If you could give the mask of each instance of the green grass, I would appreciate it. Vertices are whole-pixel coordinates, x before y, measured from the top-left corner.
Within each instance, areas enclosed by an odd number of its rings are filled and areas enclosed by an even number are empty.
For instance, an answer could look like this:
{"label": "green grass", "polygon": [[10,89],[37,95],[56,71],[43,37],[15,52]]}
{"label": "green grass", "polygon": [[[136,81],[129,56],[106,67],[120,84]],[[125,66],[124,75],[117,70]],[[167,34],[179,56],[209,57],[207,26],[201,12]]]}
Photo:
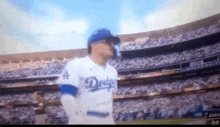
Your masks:
{"label": "green grass", "polygon": [[165,124],[170,125],[174,125],[178,124],[178,125],[182,124],[181,125],[185,122],[189,122],[201,120],[205,120],[205,121],[209,119],[214,119],[212,118],[192,118],[188,119],[171,119],[155,120],[143,120],[139,121],[127,122],[117,122],[116,124],[131,125],[138,125],[145,124],[149,124],[153,125],[160,124],[167,125]]}

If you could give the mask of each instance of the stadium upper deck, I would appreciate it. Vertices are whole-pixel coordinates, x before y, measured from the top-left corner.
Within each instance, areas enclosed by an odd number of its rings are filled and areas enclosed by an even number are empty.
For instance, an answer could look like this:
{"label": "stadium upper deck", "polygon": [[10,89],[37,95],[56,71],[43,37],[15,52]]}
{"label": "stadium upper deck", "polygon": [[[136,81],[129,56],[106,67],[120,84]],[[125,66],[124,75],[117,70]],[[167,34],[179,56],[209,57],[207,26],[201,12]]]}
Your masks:
{"label": "stadium upper deck", "polygon": [[[207,28],[209,28],[213,30],[216,28],[212,27],[209,27],[220,22],[220,14],[215,15],[211,16],[210,17],[195,21],[190,23],[184,24],[177,26],[169,28],[158,30],[146,32],[133,34],[117,35],[120,39],[123,42],[121,46],[125,46],[129,43],[134,43],[137,41],[143,42],[149,39],[150,40],[151,38],[160,39],[158,38],[162,39],[164,37],[174,37],[183,34],[181,35],[187,34],[193,38],[194,38],[192,35],[196,36],[194,31],[201,32],[203,33],[199,33],[202,34],[208,33],[207,29],[208,30]],[[199,31],[203,29],[204,31]],[[189,34],[193,34],[191,35]],[[187,39],[186,37],[185,39]]]}
{"label": "stadium upper deck", "polygon": [[[216,35],[219,31],[220,14],[216,14],[218,15],[210,16],[210,17],[186,24],[185,24],[171,28],[161,30],[146,32],[134,34],[124,35],[117,35],[121,40],[122,42],[120,47],[123,49],[124,45],[126,45],[127,42],[132,43],[133,41],[133,45],[137,45],[139,43],[135,44],[135,39],[140,40],[140,38],[149,38],[150,41],[145,42],[145,45],[151,45],[152,43],[152,46],[145,46],[151,49],[156,46],[161,46],[165,47],[165,45],[173,43],[183,42],[187,42],[187,40],[199,38],[210,34],[212,35]],[[82,57],[88,54],[86,49],[77,49],[77,50],[55,51],[46,52],[30,53],[16,54],[4,55],[0,55],[0,63],[2,64],[27,62],[28,61],[52,60],[55,59],[59,60],[70,59],[77,57]],[[16,65],[12,67],[16,69]],[[123,54],[123,50],[121,50],[122,55]],[[201,45],[203,44],[202,42]],[[3,68],[5,67],[0,67]]]}
{"label": "stadium upper deck", "polygon": [[194,39],[200,38],[214,34],[218,34],[220,31],[220,24],[218,23],[208,27],[203,27],[197,30],[173,36],[169,36],[158,38],[149,38],[144,41],[140,42],[139,40],[129,44],[125,45],[125,44],[121,46],[121,52],[125,51],[136,50],[147,49],[161,46],[170,45],[183,42],[193,40],[194,42]]}

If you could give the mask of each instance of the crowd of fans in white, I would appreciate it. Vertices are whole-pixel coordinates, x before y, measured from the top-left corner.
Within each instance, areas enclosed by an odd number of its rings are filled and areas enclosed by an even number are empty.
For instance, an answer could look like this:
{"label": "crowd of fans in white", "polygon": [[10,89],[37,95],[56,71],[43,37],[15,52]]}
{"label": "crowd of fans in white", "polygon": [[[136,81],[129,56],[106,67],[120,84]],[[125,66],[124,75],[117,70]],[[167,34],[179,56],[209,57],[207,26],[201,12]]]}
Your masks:
{"label": "crowd of fans in white", "polygon": [[[203,104],[203,110],[211,109],[214,105],[216,106],[220,106],[220,102],[218,101],[220,98],[220,90],[206,93],[204,93],[178,96],[161,98],[147,99],[125,100],[115,100],[113,104],[114,104],[114,119],[117,121],[135,120],[146,119],[153,119],[178,118],[182,118],[186,115],[187,111],[191,110],[196,109],[198,105]],[[220,82],[220,74],[213,75],[202,77],[194,77],[183,80],[169,81],[162,83],[142,84],[136,84],[133,86],[119,86],[117,95],[136,94],[142,95],[147,93],[159,91],[164,91],[162,90],[168,91],[176,89],[182,89],[195,86],[203,86],[211,84]],[[34,122],[34,116],[30,117],[28,116],[33,115],[33,107],[27,107],[25,112],[18,110],[19,108],[6,109],[4,108],[0,109],[0,114],[1,120],[8,121],[16,121],[15,116],[17,120],[21,122],[17,124],[29,123],[30,125],[32,120]],[[47,122],[50,124],[64,124],[68,123],[68,118],[62,107],[63,106],[47,106],[45,109],[48,116]],[[20,102],[24,101],[31,102],[34,100],[33,93],[26,94],[6,95],[1,95],[0,99],[0,103],[15,102]],[[46,92],[44,96],[45,101],[54,100],[60,100],[61,95],[60,92]],[[22,112],[23,116],[21,118],[18,114]],[[16,114],[9,115],[10,112],[14,112]],[[205,100],[207,103],[203,103]],[[6,111],[6,114],[2,113]]]}
{"label": "crowd of fans in white", "polygon": [[33,102],[34,98],[34,94],[32,93],[22,93],[24,94],[19,94],[5,95],[1,95],[0,98],[0,103],[5,103],[16,102],[20,102],[24,101],[29,102]]}
{"label": "crowd of fans in white", "polygon": [[12,71],[5,71],[1,73],[0,74],[0,79],[15,78],[23,78],[29,76],[45,75],[60,74],[62,70],[68,61],[57,61],[49,63],[48,62],[47,66],[42,67],[32,68],[20,69]]}
{"label": "crowd of fans in white", "polygon": [[26,124],[29,125],[29,124],[33,125],[35,120],[35,116],[34,109],[33,107],[18,107],[14,108],[8,108],[10,109],[5,108],[1,108],[0,111],[0,125],[22,125]]}
{"label": "crowd of fans in white", "polygon": [[[192,77],[185,80],[181,79],[176,80],[172,81],[168,81],[160,83],[155,83],[155,82],[148,84],[136,84],[132,86],[131,85],[127,86],[122,86],[118,87],[118,90],[117,95],[122,95],[135,94],[142,95],[147,93],[158,92],[169,91],[177,89],[182,89],[192,87],[200,86],[200,87],[212,84],[219,83],[220,81],[220,74],[214,74],[216,75],[212,75],[200,77]],[[16,102],[20,102],[24,101],[31,102],[34,100],[34,94],[32,93],[23,93],[25,94],[6,95],[1,95],[0,98],[0,103]],[[60,100],[61,95],[60,92],[46,92],[44,96],[45,101],[54,100]]]}
{"label": "crowd of fans in white", "polygon": [[19,87],[17,86],[22,85],[22,88],[24,85],[28,85],[26,86],[31,85],[35,85],[36,87],[36,85],[40,86],[45,85],[54,85],[52,84],[56,81],[53,80],[45,79],[41,80],[37,80],[30,82],[26,82],[12,83],[1,83],[0,81],[0,88],[13,87]]}
{"label": "crowd of fans in white", "polygon": [[[116,121],[123,121],[123,119],[124,115],[119,115],[122,114],[128,114],[133,115],[133,113],[138,113],[137,118],[136,116],[135,120],[146,119],[151,119],[160,118],[164,119],[171,118],[179,118],[188,117],[184,115],[186,115],[188,111],[193,111],[197,110],[199,104],[203,106],[203,110],[207,110],[211,109],[216,106],[218,108],[220,108],[220,101],[219,103],[220,95],[220,91],[218,90],[219,91],[214,91],[205,93],[193,94],[177,96],[169,97],[158,98],[148,99],[125,100],[123,100],[114,102],[114,117]],[[144,118],[144,115],[147,115],[146,118]],[[134,121],[134,118],[129,119]]]}
{"label": "crowd of fans in white", "polygon": [[184,89],[184,88],[200,86],[200,87],[220,82],[220,74],[216,74],[216,75],[207,76],[203,77],[192,77],[185,80],[175,80],[159,83],[155,82],[148,84],[136,84],[132,86],[120,86],[117,93],[118,95],[135,94],[143,95],[144,94],[154,92],[159,92],[170,91],[176,89]]}
{"label": "crowd of fans in white", "polygon": [[122,51],[135,50],[140,49],[144,49],[156,47],[161,46],[167,45],[174,44],[186,41],[191,40],[205,36],[219,32],[220,32],[220,24],[216,24],[208,27],[203,27],[197,30],[189,32],[186,33],[173,36],[169,36],[158,38],[152,38],[142,43],[138,42],[127,44],[129,45],[121,46],[120,49]]}
{"label": "crowd of fans in white", "polygon": [[48,117],[48,119],[46,121],[47,123],[56,125],[57,124],[67,124],[68,122],[68,117],[62,106],[49,106],[45,108],[45,112],[47,113]]}
{"label": "crowd of fans in white", "polygon": [[154,56],[143,57],[131,58],[121,58],[109,60],[109,64],[113,66],[118,70],[124,70],[128,69],[141,68],[145,67],[147,68],[160,66],[173,64],[195,59],[200,58],[207,56],[217,54],[215,53],[220,53],[220,42],[216,43],[211,45],[205,46],[199,48],[186,50],[182,52],[173,52],[175,53],[162,54]]}
{"label": "crowd of fans in white", "polygon": [[[213,91],[205,93],[190,94],[188,95],[174,96],[159,98],[146,99],[124,100],[115,100],[113,104],[113,117],[116,122],[125,121],[143,120],[146,119],[150,120],[151,119],[159,119],[182,118],[191,117],[186,115],[189,112],[193,112],[197,110],[199,106],[202,106],[203,110],[220,109],[220,101],[219,103],[220,96],[220,92],[218,89],[217,91]],[[35,118],[34,111],[34,107],[21,107],[17,108],[13,108],[9,109],[3,108],[0,109],[0,124],[34,124]],[[48,124],[68,124],[68,117],[65,112],[62,106],[48,106],[44,109],[48,117],[46,120]]]}

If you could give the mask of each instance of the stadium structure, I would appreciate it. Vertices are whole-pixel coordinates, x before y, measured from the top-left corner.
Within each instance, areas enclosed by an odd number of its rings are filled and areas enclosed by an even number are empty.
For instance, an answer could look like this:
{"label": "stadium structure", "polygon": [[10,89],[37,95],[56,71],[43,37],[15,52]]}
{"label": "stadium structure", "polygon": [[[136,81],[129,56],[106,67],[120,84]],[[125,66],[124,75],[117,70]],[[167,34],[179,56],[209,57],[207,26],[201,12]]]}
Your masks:
{"label": "stadium structure", "polygon": [[[136,123],[140,121],[145,124],[149,124],[150,121],[157,120],[163,121],[167,120],[188,119],[201,119],[200,124],[209,124],[209,119],[219,120],[220,115],[220,20],[220,13],[197,21],[170,28],[148,32],[124,35],[117,35],[121,40],[120,51],[121,55],[108,61],[113,66],[118,70],[118,93],[114,96],[113,111],[114,120],[117,124],[128,123]],[[0,55],[0,112],[0,124],[4,125],[17,124],[68,124],[68,118],[62,107],[60,100],[61,95],[59,86],[56,84],[56,80],[67,62],[73,59],[88,55],[87,49],[79,49],[75,50],[53,51],[48,52],[28,53],[18,54]],[[185,123],[176,123],[179,124],[187,124]]]}

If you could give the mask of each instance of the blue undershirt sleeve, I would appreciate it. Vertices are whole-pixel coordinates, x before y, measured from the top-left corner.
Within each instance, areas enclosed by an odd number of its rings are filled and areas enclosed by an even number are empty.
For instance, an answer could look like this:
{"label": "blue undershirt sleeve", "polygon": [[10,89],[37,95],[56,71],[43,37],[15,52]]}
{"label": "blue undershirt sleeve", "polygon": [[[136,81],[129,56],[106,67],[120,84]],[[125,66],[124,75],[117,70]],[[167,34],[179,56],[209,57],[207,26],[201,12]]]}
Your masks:
{"label": "blue undershirt sleeve", "polygon": [[78,93],[78,88],[72,85],[68,84],[61,84],[60,86],[61,90],[62,91],[60,91],[62,95],[65,94],[70,94],[74,96]]}

